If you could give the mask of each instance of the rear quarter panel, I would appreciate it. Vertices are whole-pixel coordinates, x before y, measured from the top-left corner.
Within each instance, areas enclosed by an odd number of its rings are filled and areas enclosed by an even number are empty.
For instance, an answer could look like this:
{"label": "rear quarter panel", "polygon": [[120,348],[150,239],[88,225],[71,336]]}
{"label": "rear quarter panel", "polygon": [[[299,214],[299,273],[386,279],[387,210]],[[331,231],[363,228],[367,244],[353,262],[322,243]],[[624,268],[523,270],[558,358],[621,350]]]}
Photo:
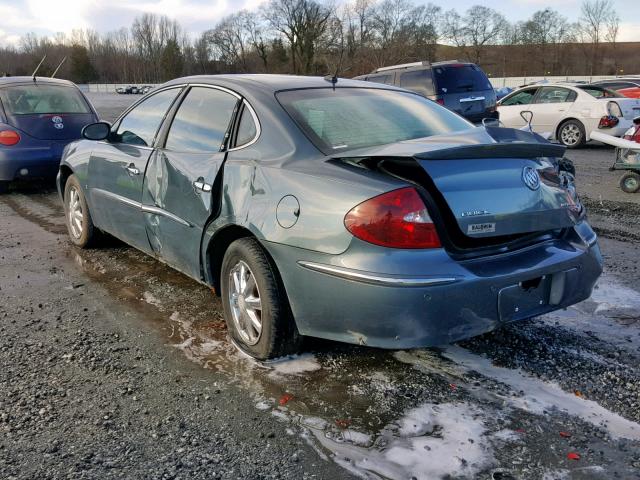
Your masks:
{"label": "rear quarter panel", "polygon": [[[344,227],[344,217],[348,211],[363,201],[387,191],[401,187],[405,183],[378,179],[363,173],[351,172],[335,165],[327,164],[306,171],[291,166],[287,168],[260,164],[248,149],[242,152],[232,152],[224,167],[220,216],[211,224],[210,231],[215,232],[228,225],[235,224],[250,230],[259,239],[329,254],[339,254],[347,249],[353,237]],[[299,207],[299,214],[294,224],[290,226],[282,219],[291,218],[293,210],[280,200],[288,196],[294,197]]]}

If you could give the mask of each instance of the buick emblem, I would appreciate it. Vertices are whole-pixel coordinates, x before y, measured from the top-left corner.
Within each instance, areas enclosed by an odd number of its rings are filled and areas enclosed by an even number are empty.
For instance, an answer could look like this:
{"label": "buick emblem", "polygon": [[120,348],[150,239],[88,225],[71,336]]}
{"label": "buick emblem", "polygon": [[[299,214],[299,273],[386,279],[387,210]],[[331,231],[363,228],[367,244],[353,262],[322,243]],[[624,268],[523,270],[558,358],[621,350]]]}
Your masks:
{"label": "buick emblem", "polygon": [[52,119],[51,119],[54,124],[59,124],[63,122],[63,119],[59,116],[53,116]]}
{"label": "buick emblem", "polygon": [[540,185],[540,178],[536,170],[529,166],[523,168],[522,177],[523,181],[528,188],[532,190],[537,190]]}

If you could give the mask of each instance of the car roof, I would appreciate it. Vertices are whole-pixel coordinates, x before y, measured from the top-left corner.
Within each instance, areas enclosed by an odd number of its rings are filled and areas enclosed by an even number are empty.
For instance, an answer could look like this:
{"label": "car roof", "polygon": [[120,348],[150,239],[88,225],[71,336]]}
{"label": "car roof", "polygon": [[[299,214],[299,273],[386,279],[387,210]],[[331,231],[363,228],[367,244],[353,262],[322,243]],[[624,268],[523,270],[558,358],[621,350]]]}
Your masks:
{"label": "car roof", "polygon": [[15,76],[17,77],[0,77],[0,87],[9,85],[28,84],[52,84],[70,86],[77,86],[71,81],[62,79],[47,77]]}
{"label": "car roof", "polygon": [[[222,75],[200,75],[184,77],[172,80],[162,85],[161,87],[190,83],[210,84],[225,87],[234,90],[245,89],[251,91],[259,90],[264,93],[265,91],[273,93],[283,90],[295,89],[332,87],[332,83],[323,77],[313,76],[304,76],[269,74],[227,74]],[[381,84],[376,84],[372,87],[372,83],[339,77],[335,88],[347,87],[379,88],[393,90],[403,90],[393,86]]]}

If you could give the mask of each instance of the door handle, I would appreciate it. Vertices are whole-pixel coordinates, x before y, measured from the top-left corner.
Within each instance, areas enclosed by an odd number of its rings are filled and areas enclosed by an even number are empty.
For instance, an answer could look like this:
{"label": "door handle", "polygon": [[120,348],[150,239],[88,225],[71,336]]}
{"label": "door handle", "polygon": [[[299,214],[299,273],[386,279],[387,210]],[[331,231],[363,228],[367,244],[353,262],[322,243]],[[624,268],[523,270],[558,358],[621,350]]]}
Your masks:
{"label": "door handle", "polygon": [[140,170],[137,168],[135,166],[132,162],[131,164],[125,167],[125,168],[130,175],[138,175],[140,174]]}
{"label": "door handle", "polygon": [[212,185],[208,184],[205,182],[203,177],[201,177],[194,181],[193,184],[194,188],[198,191],[207,193],[212,191]]}

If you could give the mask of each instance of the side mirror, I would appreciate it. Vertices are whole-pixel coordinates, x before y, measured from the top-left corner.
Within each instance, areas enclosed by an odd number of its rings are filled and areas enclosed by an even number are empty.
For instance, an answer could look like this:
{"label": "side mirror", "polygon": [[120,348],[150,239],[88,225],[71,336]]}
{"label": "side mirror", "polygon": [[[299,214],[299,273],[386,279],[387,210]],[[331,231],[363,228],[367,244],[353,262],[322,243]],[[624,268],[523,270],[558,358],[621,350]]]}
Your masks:
{"label": "side mirror", "polygon": [[111,131],[111,124],[107,122],[97,122],[85,126],[82,130],[81,135],[86,139],[97,141],[104,140],[108,138]]}

